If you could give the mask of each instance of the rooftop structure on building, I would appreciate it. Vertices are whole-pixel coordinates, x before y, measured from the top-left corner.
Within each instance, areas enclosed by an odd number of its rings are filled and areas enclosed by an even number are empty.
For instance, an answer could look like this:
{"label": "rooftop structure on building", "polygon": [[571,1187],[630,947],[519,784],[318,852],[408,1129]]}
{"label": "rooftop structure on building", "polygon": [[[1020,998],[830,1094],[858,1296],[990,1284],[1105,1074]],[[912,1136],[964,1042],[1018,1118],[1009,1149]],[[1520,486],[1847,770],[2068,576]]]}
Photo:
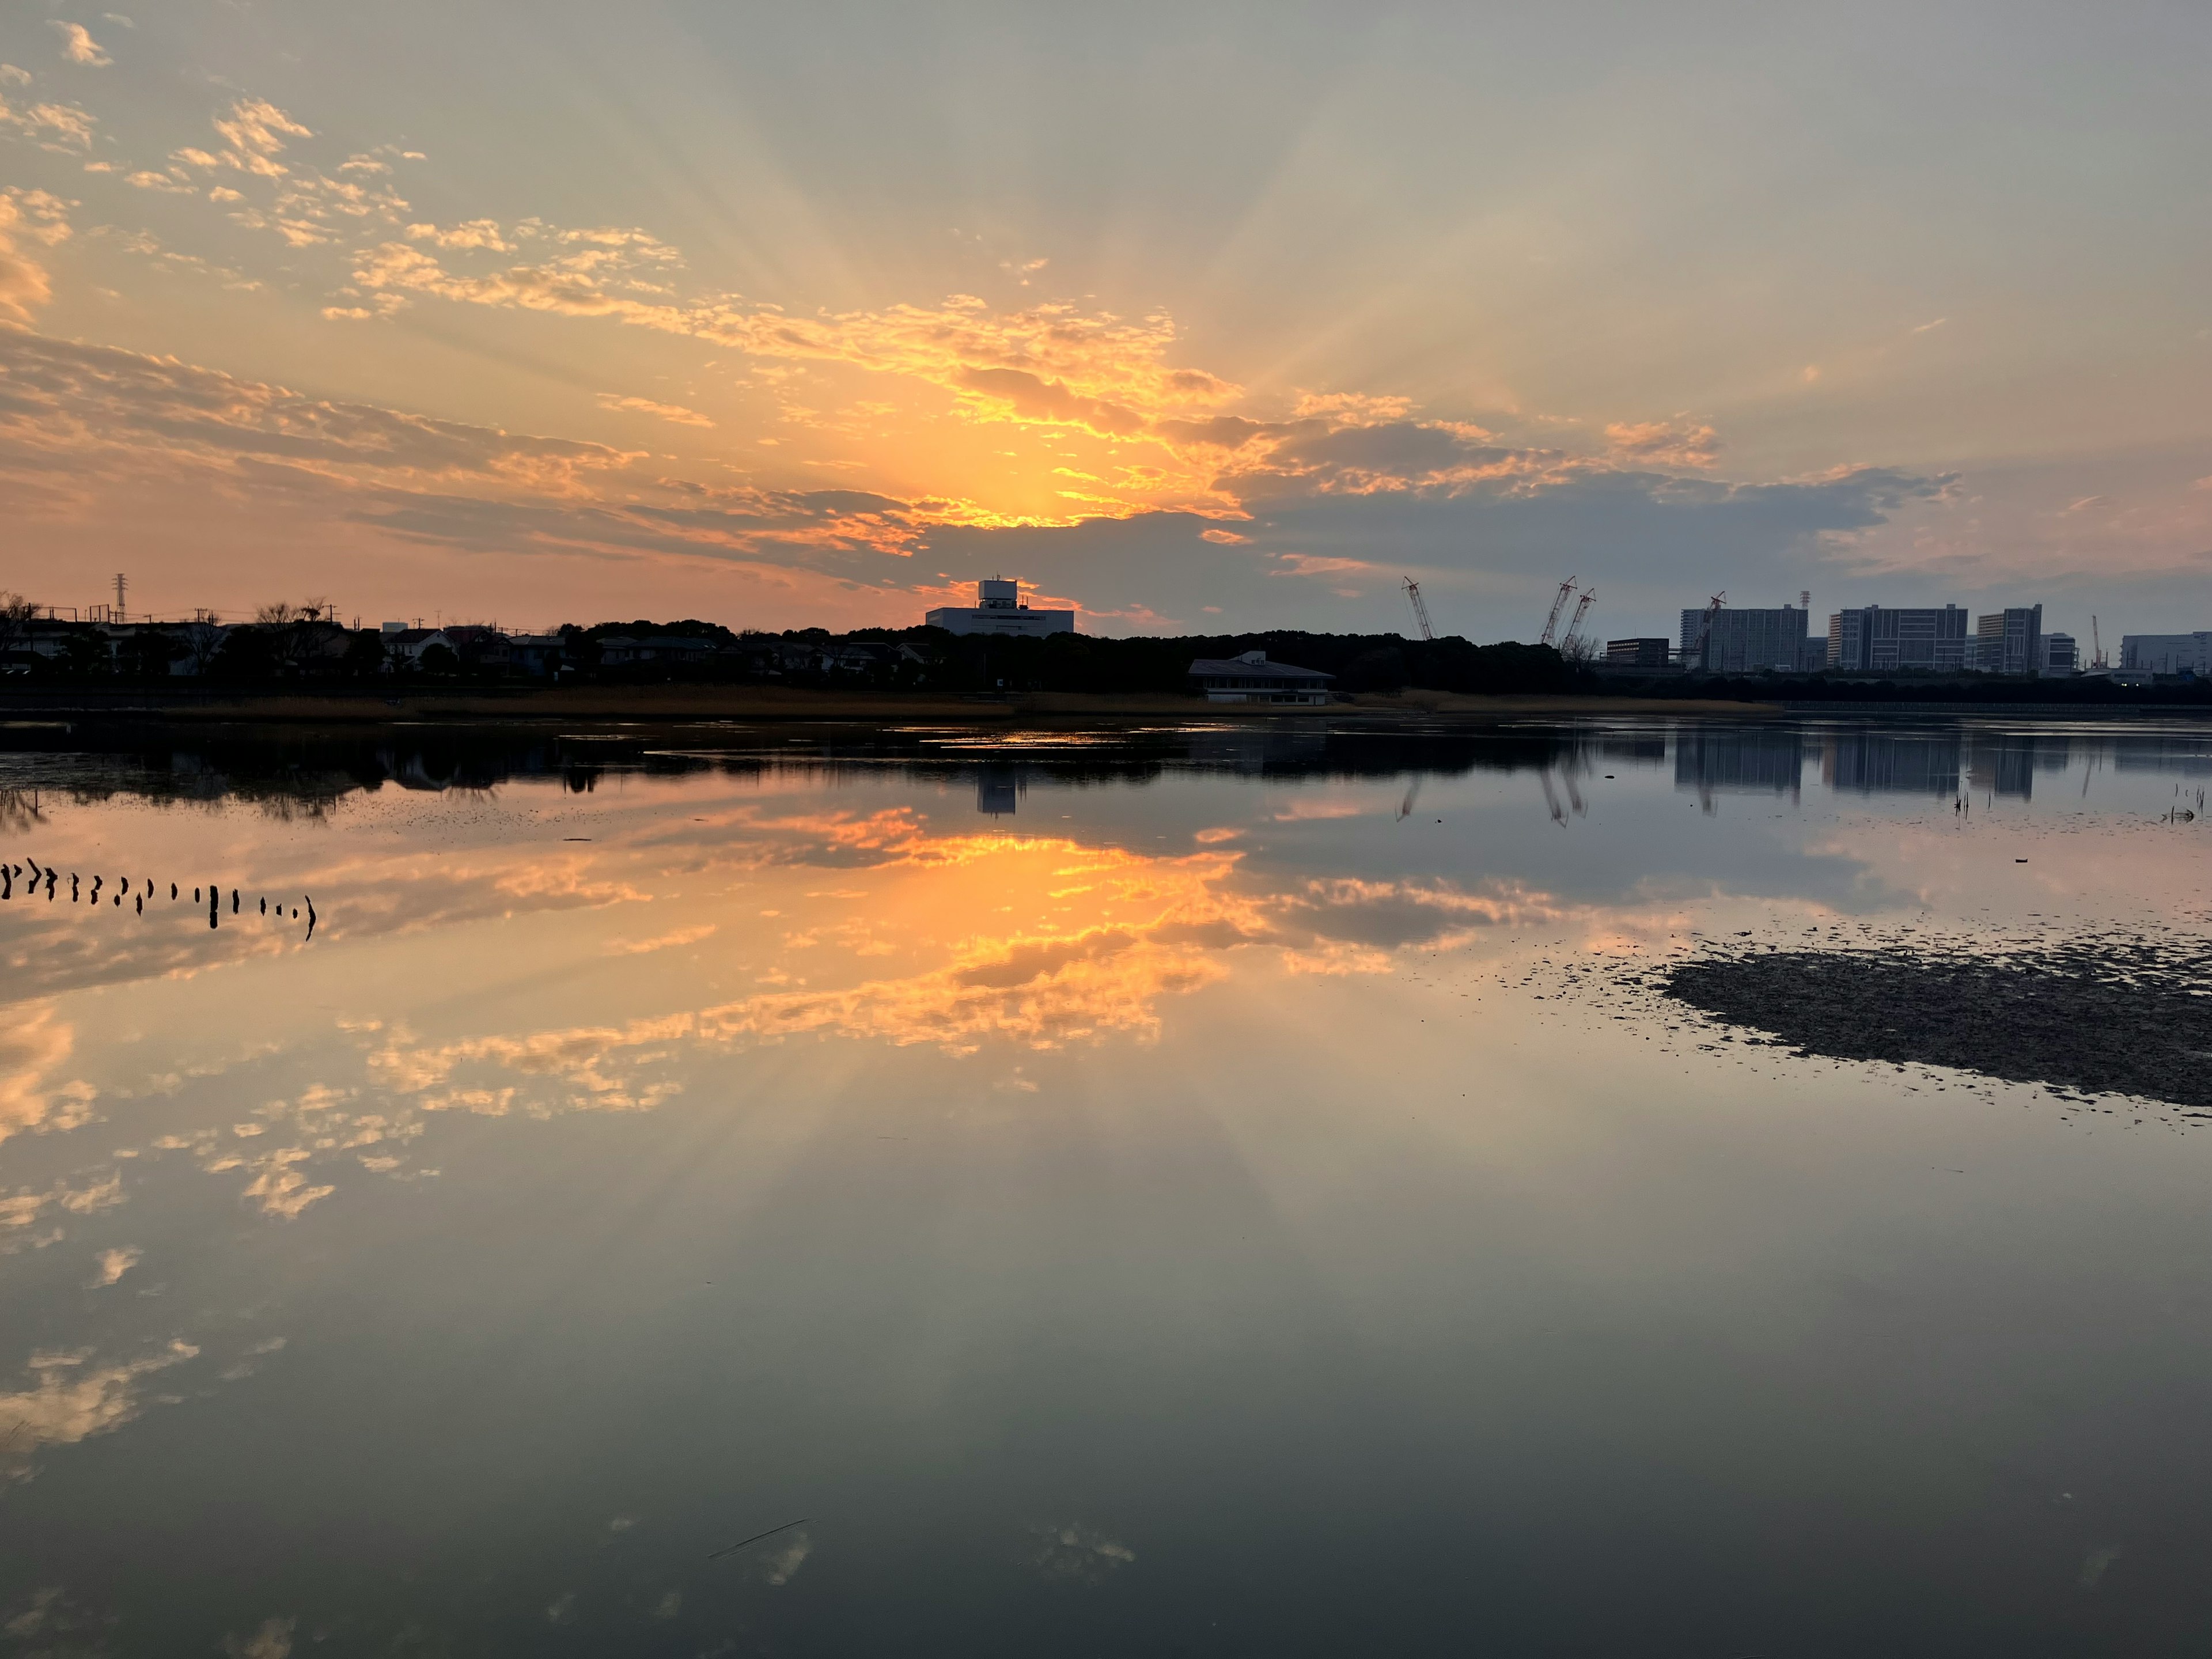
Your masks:
{"label": "rooftop structure on building", "polygon": [[1939,608],[1896,608],[1869,606],[1834,612],[1829,617],[1826,666],[1843,672],[1919,671],[1933,672],[1958,672],[1967,665],[1968,614],[1961,606],[1948,605]]}
{"label": "rooftop structure on building", "polygon": [[2190,673],[2200,678],[2212,677],[2212,630],[2182,634],[2123,635],[2119,667],[2128,670],[2142,670],[2155,674]]}
{"label": "rooftop structure on building", "polygon": [[1329,684],[1334,677],[1322,672],[1268,660],[1264,651],[1254,650],[1231,659],[1194,659],[1188,674],[1210,702],[1224,703],[1326,704],[1330,701]]}
{"label": "rooftop structure on building", "polygon": [[1073,610],[1036,610],[1020,603],[1018,580],[995,577],[977,582],[977,605],[973,607],[939,607],[926,612],[926,623],[955,634],[1038,637],[1076,632]]}

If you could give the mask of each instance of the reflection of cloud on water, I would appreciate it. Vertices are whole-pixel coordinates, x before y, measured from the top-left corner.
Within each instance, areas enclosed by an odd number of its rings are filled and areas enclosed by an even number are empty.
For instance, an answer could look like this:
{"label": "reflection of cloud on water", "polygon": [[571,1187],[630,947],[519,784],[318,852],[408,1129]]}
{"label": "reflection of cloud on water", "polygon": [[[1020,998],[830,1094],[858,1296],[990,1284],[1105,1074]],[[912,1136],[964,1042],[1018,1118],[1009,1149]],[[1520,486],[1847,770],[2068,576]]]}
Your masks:
{"label": "reflection of cloud on water", "polygon": [[34,1353],[27,1367],[36,1378],[35,1386],[25,1391],[0,1394],[0,1478],[26,1480],[34,1472],[33,1455],[40,1446],[73,1443],[114,1430],[138,1416],[145,1404],[140,1379],[197,1357],[198,1349],[181,1340],[172,1340],[162,1351],[135,1361],[101,1366],[91,1365],[91,1352]]}
{"label": "reflection of cloud on water", "polygon": [[251,1635],[242,1638],[234,1634],[224,1638],[223,1650],[229,1659],[289,1659],[293,1651],[293,1638],[296,1622],[294,1618],[269,1618]]}
{"label": "reflection of cloud on water", "polygon": [[143,1251],[135,1245],[100,1250],[95,1257],[95,1273],[87,1288],[103,1288],[113,1285],[142,1259]]}
{"label": "reflection of cloud on water", "polygon": [[[22,1188],[0,1198],[0,1239],[4,1239],[6,1231],[31,1227],[46,1211],[56,1210],[80,1216],[95,1213],[125,1202],[120,1172],[111,1171],[103,1178],[88,1180],[85,1185],[73,1186],[64,1180],[42,1190]],[[63,1236],[58,1232],[32,1240],[41,1246]],[[0,1243],[0,1252],[7,1249],[5,1243]]]}
{"label": "reflection of cloud on water", "polygon": [[793,1534],[789,1541],[762,1558],[758,1571],[768,1584],[777,1586],[786,1585],[799,1571],[811,1553],[811,1540],[805,1531]]}
{"label": "reflection of cloud on water", "polygon": [[50,1001],[0,1010],[0,1140],[27,1130],[66,1130],[88,1121],[95,1091],[84,1081],[56,1082],[53,1076],[70,1058],[74,1048],[74,1028],[58,1016]]}
{"label": "reflection of cloud on water", "polygon": [[1031,1565],[1048,1579],[1096,1584],[1137,1559],[1131,1548],[1079,1523],[1039,1529],[1040,1547],[1031,1559]]}

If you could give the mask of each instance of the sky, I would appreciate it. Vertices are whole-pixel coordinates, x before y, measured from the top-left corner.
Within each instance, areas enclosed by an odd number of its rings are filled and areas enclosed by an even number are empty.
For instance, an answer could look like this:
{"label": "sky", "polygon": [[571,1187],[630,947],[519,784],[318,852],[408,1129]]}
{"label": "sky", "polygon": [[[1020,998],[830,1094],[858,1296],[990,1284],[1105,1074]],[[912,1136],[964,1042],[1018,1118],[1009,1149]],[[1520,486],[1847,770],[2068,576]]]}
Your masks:
{"label": "sky", "polygon": [[328,599],[349,618],[554,623],[692,616],[740,627],[904,625],[1002,573],[1097,634],[1413,629],[1401,579],[1418,579],[1441,632],[1533,639],[1562,580],[1593,586],[1595,635],[1674,633],[1677,612],[1723,590],[1730,605],[2045,605],[2046,630],[2212,629],[2212,10],[2199,5],[988,5],[181,1],[118,11],[13,1],[0,9],[0,586],[62,606],[107,602],[123,570],[132,612],[241,615],[272,599]]}

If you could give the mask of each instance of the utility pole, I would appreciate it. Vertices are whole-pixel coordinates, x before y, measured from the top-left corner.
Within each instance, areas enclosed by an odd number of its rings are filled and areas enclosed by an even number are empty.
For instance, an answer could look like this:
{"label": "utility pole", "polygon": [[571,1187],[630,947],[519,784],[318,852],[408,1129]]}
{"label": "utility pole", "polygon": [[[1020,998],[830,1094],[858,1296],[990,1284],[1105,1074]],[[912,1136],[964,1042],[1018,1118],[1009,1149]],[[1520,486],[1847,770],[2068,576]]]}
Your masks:
{"label": "utility pole", "polygon": [[116,600],[115,605],[116,621],[119,623],[126,620],[126,600],[127,581],[125,574],[118,571],[114,577]]}

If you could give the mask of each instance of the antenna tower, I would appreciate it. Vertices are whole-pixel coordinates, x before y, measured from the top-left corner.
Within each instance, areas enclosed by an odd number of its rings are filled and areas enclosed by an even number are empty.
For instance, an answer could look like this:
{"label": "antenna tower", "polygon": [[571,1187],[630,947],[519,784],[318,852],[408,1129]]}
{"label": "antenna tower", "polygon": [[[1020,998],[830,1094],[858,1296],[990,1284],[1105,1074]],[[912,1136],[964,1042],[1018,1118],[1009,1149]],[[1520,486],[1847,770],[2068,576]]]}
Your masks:
{"label": "antenna tower", "polygon": [[1418,581],[1409,577],[1401,579],[1412,606],[1424,641],[1433,641],[1435,636],[1431,619]]}
{"label": "antenna tower", "polygon": [[114,582],[116,597],[115,617],[118,623],[126,619],[126,605],[127,580],[125,573],[118,572],[114,577]]}

